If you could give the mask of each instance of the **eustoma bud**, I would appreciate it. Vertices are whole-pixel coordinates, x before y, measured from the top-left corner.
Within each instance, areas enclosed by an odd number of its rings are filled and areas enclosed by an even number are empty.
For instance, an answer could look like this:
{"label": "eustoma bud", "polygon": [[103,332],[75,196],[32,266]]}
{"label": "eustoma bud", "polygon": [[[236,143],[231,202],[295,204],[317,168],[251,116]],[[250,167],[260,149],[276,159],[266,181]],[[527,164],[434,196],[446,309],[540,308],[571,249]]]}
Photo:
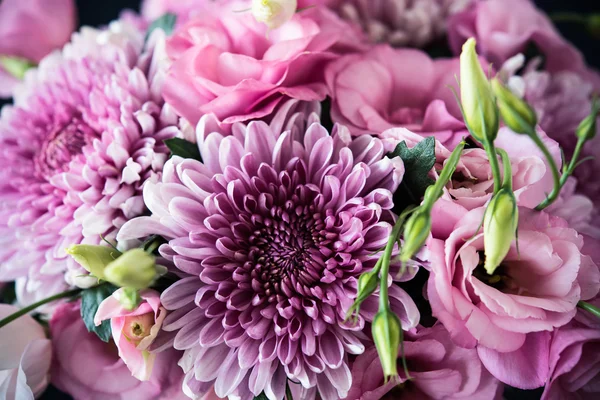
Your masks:
{"label": "eustoma bud", "polygon": [[477,140],[482,143],[486,141],[493,142],[497,135],[499,128],[499,120],[498,111],[489,81],[486,76],[482,68],[477,54],[475,48],[476,43],[474,38],[470,38],[463,46],[462,52],[460,56],[460,88],[462,109],[465,121],[472,136]]}
{"label": "eustoma bud", "polygon": [[120,287],[125,287],[137,289],[144,289],[150,286],[160,275],[164,267],[160,267],[155,264],[155,257],[140,249],[133,249],[126,252],[116,260],[105,267],[104,274],[106,280]]}
{"label": "eustoma bud", "polygon": [[296,11],[297,7],[297,0],[253,0],[252,3],[251,11],[255,19],[260,22],[265,24],[270,29],[277,29],[292,18]]}
{"label": "eustoma bud", "polygon": [[537,124],[537,117],[535,112],[525,101],[514,94],[507,87],[502,84],[498,78],[492,79],[492,89],[497,99],[498,106],[502,119],[508,128],[514,132],[520,134],[535,134],[535,128]]}
{"label": "eustoma bud", "polygon": [[579,125],[576,131],[576,135],[578,139],[584,141],[588,141],[592,139],[596,136],[597,125],[598,109],[599,109],[598,104],[595,100],[593,103],[592,111]]}
{"label": "eustoma bud", "polygon": [[372,322],[372,334],[378,353],[386,380],[391,377],[395,377],[398,375],[397,368],[397,362],[398,352],[401,340],[402,334],[401,322],[397,316],[387,308],[379,311],[375,316]]}
{"label": "eustoma bud", "polygon": [[515,238],[518,224],[518,215],[516,199],[511,189],[505,188],[501,188],[493,197],[486,210],[484,218],[484,226],[485,270],[491,275],[504,259],[510,249],[512,242]]}
{"label": "eustoma bud", "polygon": [[105,280],[104,271],[106,266],[117,259],[121,254],[120,252],[113,248],[107,246],[93,245],[86,245],[81,244],[77,245],[72,245],[66,250],[67,254],[71,255],[75,261],[91,274],[98,279]]}
{"label": "eustoma bud", "polygon": [[404,242],[401,255],[401,261],[404,263],[411,259],[419,250],[423,245],[427,239],[431,230],[432,222],[431,223],[430,209],[422,207],[414,212],[407,222],[404,232]]}

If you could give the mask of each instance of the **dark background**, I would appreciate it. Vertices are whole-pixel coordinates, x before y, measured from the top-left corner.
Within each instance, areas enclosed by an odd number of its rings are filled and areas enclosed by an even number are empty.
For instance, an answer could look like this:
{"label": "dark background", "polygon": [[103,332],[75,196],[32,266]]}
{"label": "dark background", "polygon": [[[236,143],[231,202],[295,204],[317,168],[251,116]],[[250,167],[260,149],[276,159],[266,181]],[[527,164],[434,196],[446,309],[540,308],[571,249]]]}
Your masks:
{"label": "dark background", "polygon": [[[134,10],[139,10],[139,0],[78,0],[77,4],[79,13],[79,21],[80,25],[102,26],[117,18],[121,10],[128,8]],[[598,49],[600,42],[600,35],[596,39],[591,36],[583,23],[562,22],[557,24],[562,33],[578,47],[585,55],[588,63],[600,69],[600,53]],[[536,4],[550,14],[562,12],[591,13],[600,13],[600,1],[596,0],[537,0]],[[520,391],[513,391],[505,394],[508,399],[514,400],[539,399],[541,392],[537,391],[524,392]],[[70,398],[50,387],[41,400],[66,400]]]}

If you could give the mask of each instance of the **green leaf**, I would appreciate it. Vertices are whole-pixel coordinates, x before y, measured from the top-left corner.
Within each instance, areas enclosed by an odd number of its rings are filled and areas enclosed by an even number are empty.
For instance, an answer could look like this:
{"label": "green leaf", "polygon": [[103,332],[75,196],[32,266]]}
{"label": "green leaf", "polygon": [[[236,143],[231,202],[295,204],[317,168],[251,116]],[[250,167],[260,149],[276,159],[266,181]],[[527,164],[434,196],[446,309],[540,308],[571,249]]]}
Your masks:
{"label": "green leaf", "polygon": [[111,331],[110,322],[107,320],[103,321],[101,325],[95,326],[94,321],[94,317],[101,302],[112,294],[118,288],[110,284],[106,283],[82,291],[81,314],[83,320],[89,332],[94,332],[99,338],[105,342],[108,342],[111,336]]}
{"label": "green leaf", "polygon": [[199,161],[203,161],[202,160],[197,144],[191,142],[187,140],[179,138],[172,138],[164,141],[166,145],[171,151],[172,155],[176,155],[184,158],[188,158],[195,159]]}
{"label": "green leaf", "polygon": [[428,176],[435,163],[435,141],[434,137],[427,137],[412,148],[408,148],[405,140],[398,144],[394,152],[388,154],[389,159],[398,156],[403,160],[405,169],[405,174],[401,184],[394,195],[394,212],[400,212],[410,205],[419,205],[426,189],[435,181]]}
{"label": "green leaf", "polygon": [[177,16],[171,13],[167,13],[152,22],[148,29],[145,40],[147,41],[155,29],[161,29],[165,32],[166,36],[170,36],[173,32],[177,20]]}

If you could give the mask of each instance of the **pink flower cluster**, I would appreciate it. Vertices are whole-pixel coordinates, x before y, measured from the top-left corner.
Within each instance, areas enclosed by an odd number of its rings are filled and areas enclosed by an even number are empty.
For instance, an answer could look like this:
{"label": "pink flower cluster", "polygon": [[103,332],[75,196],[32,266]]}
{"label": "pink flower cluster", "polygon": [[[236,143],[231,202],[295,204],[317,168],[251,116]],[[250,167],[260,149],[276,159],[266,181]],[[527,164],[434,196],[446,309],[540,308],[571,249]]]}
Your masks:
{"label": "pink flower cluster", "polygon": [[[0,303],[0,398],[33,400],[50,384],[79,400],[131,399],[275,400],[502,399],[506,388],[543,389],[542,399],[593,398],[600,396],[600,188],[596,161],[585,163],[565,183],[553,206],[537,210],[556,186],[552,170],[579,152],[575,131],[590,112],[600,77],[530,0],[328,0],[145,0],[140,17],[128,12],[105,27],[74,30],[74,7],[71,1],[6,0],[0,4],[0,85],[14,101],[0,111],[0,281],[15,284],[15,304],[28,310]],[[488,207],[498,192],[496,171],[486,144],[471,134],[460,105],[449,87],[466,78],[459,54],[466,39],[476,38],[480,64],[530,105],[537,118],[536,141],[502,123],[493,144],[502,152],[518,214],[518,234],[494,272],[486,270]],[[406,202],[431,217],[419,230],[425,243],[407,261],[403,258],[412,238],[403,222]],[[400,326],[383,349],[378,318],[384,309],[396,315]],[[284,6],[297,11],[276,29],[254,17],[258,6],[266,19],[275,18]],[[452,57],[436,58],[421,48],[445,39]],[[600,154],[597,137],[584,144],[581,157]],[[432,187],[419,189],[419,185],[444,182],[428,210]],[[463,152],[446,182],[444,171],[454,160],[455,148]],[[534,45],[540,55],[527,60],[522,53]],[[47,332],[27,311],[49,326]],[[0,285],[0,298],[10,298]]]}

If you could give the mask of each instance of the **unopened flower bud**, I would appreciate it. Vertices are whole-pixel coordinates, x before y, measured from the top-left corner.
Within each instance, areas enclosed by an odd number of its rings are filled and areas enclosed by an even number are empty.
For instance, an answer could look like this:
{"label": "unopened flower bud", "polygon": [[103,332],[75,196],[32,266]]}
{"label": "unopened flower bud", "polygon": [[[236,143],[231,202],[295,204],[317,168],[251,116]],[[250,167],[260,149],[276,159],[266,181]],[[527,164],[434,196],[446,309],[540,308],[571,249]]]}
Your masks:
{"label": "unopened flower bud", "polygon": [[398,375],[397,368],[397,363],[398,353],[402,332],[401,323],[398,317],[388,309],[378,311],[372,322],[372,334],[377,350],[386,380],[391,377],[395,377]]}
{"label": "unopened flower bud", "polygon": [[36,66],[28,60],[23,58],[18,57],[14,57],[4,56],[0,55],[0,66],[6,72],[15,78],[21,80],[24,78],[26,71]]}
{"label": "unopened flower bud", "polygon": [[475,39],[471,38],[464,44],[460,58],[460,87],[462,107],[465,121],[473,137],[480,142],[488,141],[493,142],[497,136],[499,125],[498,111],[489,81],[486,76],[481,66],[475,47],[476,44]]}
{"label": "unopened flower bud", "polygon": [[277,29],[292,18],[296,11],[297,7],[297,0],[253,0],[252,3],[251,11],[255,19],[260,22],[265,24],[270,29]]}
{"label": "unopened flower bud", "polygon": [[531,108],[527,102],[520,98],[510,91],[507,87],[502,84],[498,78],[492,79],[492,89],[497,99],[497,104],[502,118],[507,127],[517,134],[527,134],[535,131],[537,123],[537,117],[535,111]]}
{"label": "unopened flower bud", "polygon": [[108,265],[104,271],[105,279],[117,286],[138,289],[144,289],[149,287],[159,277],[160,272],[155,263],[155,257],[149,254],[140,248],[127,251],[120,257]]}
{"label": "unopened flower bud", "polygon": [[66,249],[67,254],[71,255],[73,259],[92,275],[99,279],[105,280],[104,272],[107,265],[108,265],[117,259],[121,254],[120,252],[111,247],[98,245],[88,245],[81,244],[77,245],[73,245]]}
{"label": "unopened flower bud", "polygon": [[598,107],[596,103],[594,103],[592,112],[580,123],[576,131],[577,138],[581,140],[588,141],[592,139],[596,136],[597,124],[598,111]]}
{"label": "unopened flower bud", "polygon": [[350,308],[347,312],[346,320],[348,319],[356,312],[360,309],[360,305],[371,295],[374,293],[378,286],[379,281],[378,276],[378,270],[372,270],[364,273],[359,277],[357,291],[357,296],[354,302]]}
{"label": "unopened flower bud", "polygon": [[485,262],[484,266],[487,273],[492,275],[497,267],[501,264],[510,249],[512,242],[515,238],[518,225],[518,212],[516,200],[513,192],[506,188],[501,188],[493,197],[487,207],[484,217],[484,244]]}
{"label": "unopened flower bud", "polygon": [[429,236],[431,229],[431,218],[429,209],[425,208],[419,208],[411,215],[406,224],[404,231],[404,243],[402,248],[401,257],[400,256],[402,262],[406,262],[412,258],[421,248]]}

